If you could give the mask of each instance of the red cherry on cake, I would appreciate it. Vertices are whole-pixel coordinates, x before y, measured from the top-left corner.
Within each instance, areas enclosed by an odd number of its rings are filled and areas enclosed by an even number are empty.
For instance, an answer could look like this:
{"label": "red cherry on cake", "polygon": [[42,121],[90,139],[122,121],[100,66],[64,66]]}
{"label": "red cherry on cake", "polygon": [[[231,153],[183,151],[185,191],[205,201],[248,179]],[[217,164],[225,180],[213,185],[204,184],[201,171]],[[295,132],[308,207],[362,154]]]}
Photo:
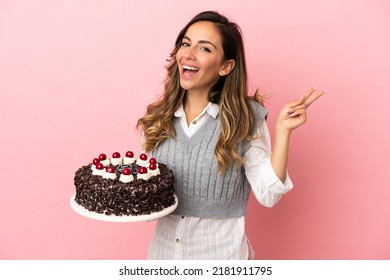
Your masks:
{"label": "red cherry on cake", "polygon": [[131,173],[131,169],[129,168],[124,168],[122,172],[123,175],[130,175]]}
{"label": "red cherry on cake", "polygon": [[156,164],[152,163],[149,165],[149,169],[152,170],[156,170]]}
{"label": "red cherry on cake", "polygon": [[146,174],[147,172],[147,171],[146,167],[140,167],[138,171],[139,174]]}
{"label": "red cherry on cake", "polygon": [[131,151],[127,151],[125,156],[129,158],[133,158],[134,157],[134,153]]}
{"label": "red cherry on cake", "polygon": [[103,170],[104,167],[103,164],[99,163],[96,165],[96,169],[101,170]]}
{"label": "red cherry on cake", "polygon": [[155,158],[150,158],[149,163],[152,164],[156,164],[157,162]]}
{"label": "red cherry on cake", "polygon": [[112,156],[114,158],[120,158],[120,153],[118,152],[114,152]]}
{"label": "red cherry on cake", "polygon": [[107,158],[108,157],[104,154],[100,154],[99,156],[99,160],[102,161],[106,160]]}
{"label": "red cherry on cake", "polygon": [[114,169],[112,166],[108,166],[106,169],[106,172],[110,173],[114,173],[115,170]]}
{"label": "red cherry on cake", "polygon": [[94,158],[93,160],[93,164],[96,165],[101,162],[100,161],[98,158]]}
{"label": "red cherry on cake", "polygon": [[143,153],[139,155],[141,156],[139,157],[140,159],[145,161],[146,159],[147,161],[147,155]]}

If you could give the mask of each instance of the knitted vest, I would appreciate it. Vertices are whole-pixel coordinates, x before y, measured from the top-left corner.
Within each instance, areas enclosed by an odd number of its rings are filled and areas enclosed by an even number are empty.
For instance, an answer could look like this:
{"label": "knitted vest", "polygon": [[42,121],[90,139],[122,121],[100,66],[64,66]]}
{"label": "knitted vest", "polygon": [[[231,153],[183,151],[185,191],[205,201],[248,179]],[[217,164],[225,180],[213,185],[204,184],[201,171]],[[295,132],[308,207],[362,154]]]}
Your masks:
{"label": "knitted vest", "polygon": [[[215,118],[209,116],[204,124],[195,134],[190,137],[186,135],[181,126],[179,118],[174,117],[173,121],[176,134],[176,138],[169,138],[165,140],[154,150],[153,154],[157,161],[164,163],[174,171],[176,181],[175,186],[176,194],[178,198],[178,207],[172,214],[188,216],[210,218],[222,218],[237,217],[245,215],[250,191],[250,186],[246,179],[244,170],[242,167],[238,169],[233,163],[223,174],[218,174],[218,166],[215,154],[215,149],[220,136],[221,128],[219,115]],[[255,115],[252,133],[255,133],[260,124],[264,119],[267,112],[262,106],[255,102],[251,102]],[[250,145],[249,141],[244,141],[238,145],[237,150],[241,156],[249,149]]]}

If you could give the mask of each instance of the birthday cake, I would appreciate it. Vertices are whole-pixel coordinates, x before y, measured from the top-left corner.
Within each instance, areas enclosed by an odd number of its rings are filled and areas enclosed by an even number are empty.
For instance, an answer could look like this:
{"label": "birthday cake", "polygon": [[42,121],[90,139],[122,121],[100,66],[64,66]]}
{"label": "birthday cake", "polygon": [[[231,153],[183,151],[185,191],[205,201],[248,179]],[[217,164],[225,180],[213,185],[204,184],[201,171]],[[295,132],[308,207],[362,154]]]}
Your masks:
{"label": "birthday cake", "polygon": [[109,159],[105,154],[101,154],[90,163],[78,169],[75,174],[74,181],[76,190],[75,197],[75,202],[86,209],[100,214],[122,216],[131,216],[145,215],[161,211],[175,203],[174,176],[172,170],[162,163],[157,163],[154,158],[148,159],[147,154],[141,154],[137,160],[133,152],[127,151],[125,157],[121,157],[120,153],[116,152]]}

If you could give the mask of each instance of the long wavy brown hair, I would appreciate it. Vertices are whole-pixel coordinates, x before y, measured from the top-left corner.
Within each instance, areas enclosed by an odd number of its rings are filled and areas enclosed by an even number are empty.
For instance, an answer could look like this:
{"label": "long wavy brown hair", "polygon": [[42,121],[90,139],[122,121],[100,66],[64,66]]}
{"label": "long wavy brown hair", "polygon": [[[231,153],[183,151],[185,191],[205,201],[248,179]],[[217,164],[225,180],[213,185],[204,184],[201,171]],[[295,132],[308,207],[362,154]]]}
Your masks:
{"label": "long wavy brown hair", "polygon": [[168,137],[175,137],[175,130],[173,124],[173,115],[185,98],[185,91],[180,85],[179,71],[176,59],[176,54],[181,46],[182,40],[189,27],[196,22],[201,21],[206,21],[213,22],[219,31],[222,38],[222,44],[224,52],[224,58],[227,60],[233,59],[235,63],[234,69],[226,76],[221,77],[218,81],[211,89],[209,93],[209,101],[219,104],[219,113],[221,125],[221,134],[215,150],[215,154],[218,164],[219,172],[223,172],[233,163],[238,167],[242,166],[243,162],[243,158],[237,151],[237,144],[245,140],[252,140],[253,109],[249,103],[245,55],[241,31],[240,27],[235,23],[228,20],[225,16],[213,11],[205,11],[195,16],[180,32],[177,37],[174,48],[167,60],[167,75],[164,81],[164,91],[160,99],[149,105],[145,115],[137,121],[137,127],[143,130],[145,138],[143,145],[145,151],[150,152]]}

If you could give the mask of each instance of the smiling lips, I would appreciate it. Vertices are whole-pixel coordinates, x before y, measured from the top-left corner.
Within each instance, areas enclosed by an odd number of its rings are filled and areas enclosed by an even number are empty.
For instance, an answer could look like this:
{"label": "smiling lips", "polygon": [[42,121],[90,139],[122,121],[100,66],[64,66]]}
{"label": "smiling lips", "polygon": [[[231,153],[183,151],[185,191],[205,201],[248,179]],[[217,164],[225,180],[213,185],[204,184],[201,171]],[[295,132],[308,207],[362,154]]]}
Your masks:
{"label": "smiling lips", "polygon": [[182,66],[183,70],[183,76],[187,77],[191,77],[199,71],[199,68],[194,67],[185,65]]}

